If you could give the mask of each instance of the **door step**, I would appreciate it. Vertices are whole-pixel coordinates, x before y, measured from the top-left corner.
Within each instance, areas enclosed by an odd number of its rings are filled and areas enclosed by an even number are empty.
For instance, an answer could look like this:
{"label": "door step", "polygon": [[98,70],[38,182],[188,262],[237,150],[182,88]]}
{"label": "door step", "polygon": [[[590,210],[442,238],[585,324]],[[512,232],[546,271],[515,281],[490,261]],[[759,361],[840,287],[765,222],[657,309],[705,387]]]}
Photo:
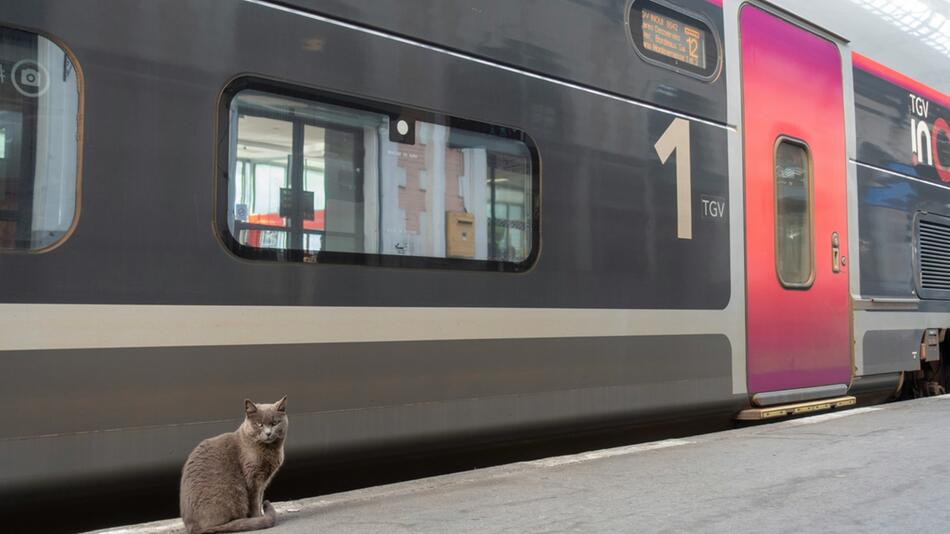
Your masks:
{"label": "door step", "polygon": [[856,398],[853,396],[841,396],[837,397],[792,404],[781,405],[759,408],[752,408],[740,411],[735,419],[751,421],[771,419],[799,415],[856,405]]}

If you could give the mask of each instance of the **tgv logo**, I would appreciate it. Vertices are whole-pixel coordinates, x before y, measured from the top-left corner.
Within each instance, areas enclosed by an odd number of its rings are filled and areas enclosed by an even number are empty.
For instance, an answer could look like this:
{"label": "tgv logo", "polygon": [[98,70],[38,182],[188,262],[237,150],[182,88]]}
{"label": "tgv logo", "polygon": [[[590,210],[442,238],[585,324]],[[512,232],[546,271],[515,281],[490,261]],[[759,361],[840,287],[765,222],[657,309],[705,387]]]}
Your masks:
{"label": "tgv logo", "polygon": [[950,140],[950,127],[944,118],[940,117],[935,118],[932,127],[928,124],[930,102],[910,92],[911,127],[913,164],[931,166],[935,168],[941,180],[945,182],[950,182],[950,160],[945,165],[941,162],[938,147],[938,139],[941,134]]}

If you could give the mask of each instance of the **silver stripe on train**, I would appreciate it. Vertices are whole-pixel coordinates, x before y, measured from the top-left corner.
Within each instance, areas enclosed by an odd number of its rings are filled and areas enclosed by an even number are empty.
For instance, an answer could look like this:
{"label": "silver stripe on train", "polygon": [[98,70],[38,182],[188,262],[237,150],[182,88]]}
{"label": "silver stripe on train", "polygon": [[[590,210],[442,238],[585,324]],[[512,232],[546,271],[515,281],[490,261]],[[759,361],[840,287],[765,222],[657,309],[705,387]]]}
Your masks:
{"label": "silver stripe on train", "polygon": [[721,311],[505,308],[433,308],[147,305],[0,304],[0,351],[95,348],[197,346],[481,339],[507,339],[684,334],[717,334],[731,331],[731,316]]}
{"label": "silver stripe on train", "polygon": [[950,186],[937,183],[890,170],[855,160],[850,161],[857,166],[858,166],[870,169],[875,171],[894,176],[917,182],[934,187],[945,189],[950,189]]}

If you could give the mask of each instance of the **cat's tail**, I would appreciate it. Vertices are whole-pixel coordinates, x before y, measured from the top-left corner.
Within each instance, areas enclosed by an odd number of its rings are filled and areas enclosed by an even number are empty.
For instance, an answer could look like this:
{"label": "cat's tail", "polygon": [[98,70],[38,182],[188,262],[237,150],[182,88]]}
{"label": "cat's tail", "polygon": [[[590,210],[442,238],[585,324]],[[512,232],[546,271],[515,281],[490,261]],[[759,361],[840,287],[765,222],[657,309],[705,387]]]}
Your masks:
{"label": "cat's tail", "polygon": [[273,507],[267,500],[263,502],[264,515],[258,517],[237,519],[221,525],[202,530],[200,534],[211,534],[249,531],[263,529],[273,527],[276,523],[276,513]]}

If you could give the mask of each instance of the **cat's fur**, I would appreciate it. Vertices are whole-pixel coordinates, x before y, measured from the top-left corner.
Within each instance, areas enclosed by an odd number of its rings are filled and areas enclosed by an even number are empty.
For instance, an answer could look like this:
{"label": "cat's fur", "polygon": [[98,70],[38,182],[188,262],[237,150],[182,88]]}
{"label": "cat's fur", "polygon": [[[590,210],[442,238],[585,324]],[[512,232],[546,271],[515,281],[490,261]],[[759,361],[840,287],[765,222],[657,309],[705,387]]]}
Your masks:
{"label": "cat's fur", "polygon": [[286,411],[286,396],[274,404],[257,404],[245,399],[245,420],[236,431],[204,440],[192,451],[183,467],[180,489],[180,512],[188,534],[205,534],[254,530],[272,527],[276,522],[276,514],[269,502],[263,500],[263,492],[284,460],[283,446],[288,426]]}

